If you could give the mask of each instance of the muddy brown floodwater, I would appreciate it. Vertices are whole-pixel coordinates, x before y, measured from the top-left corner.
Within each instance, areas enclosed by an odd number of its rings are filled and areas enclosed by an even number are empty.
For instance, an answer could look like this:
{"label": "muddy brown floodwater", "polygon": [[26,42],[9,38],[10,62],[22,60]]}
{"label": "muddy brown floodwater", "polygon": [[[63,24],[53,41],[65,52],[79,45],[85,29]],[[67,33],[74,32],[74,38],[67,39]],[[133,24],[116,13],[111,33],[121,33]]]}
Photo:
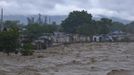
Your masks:
{"label": "muddy brown floodwater", "polygon": [[8,56],[2,53],[0,53],[0,75],[134,75],[134,43],[80,43],[78,44],[73,44],[66,46],[62,45],[57,47],[49,48],[46,50],[41,51],[37,51],[33,56],[27,56],[29,57],[17,55],[12,54],[11,56]]}

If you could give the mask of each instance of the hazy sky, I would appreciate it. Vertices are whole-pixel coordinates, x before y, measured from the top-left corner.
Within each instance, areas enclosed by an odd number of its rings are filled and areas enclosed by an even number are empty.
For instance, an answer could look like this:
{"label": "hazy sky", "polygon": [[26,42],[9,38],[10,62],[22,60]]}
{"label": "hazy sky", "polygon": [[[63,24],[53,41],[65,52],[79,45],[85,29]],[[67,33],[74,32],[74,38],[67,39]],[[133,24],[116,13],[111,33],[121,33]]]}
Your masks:
{"label": "hazy sky", "polygon": [[0,8],[4,8],[4,10],[5,14],[9,15],[18,14],[24,15],[33,14],[39,14],[37,13],[52,15],[67,15],[70,11],[77,10],[84,10],[88,11],[88,12],[93,14],[95,16],[99,15],[103,15],[111,17],[116,17],[123,18],[129,20],[134,20],[134,0],[0,0]]}

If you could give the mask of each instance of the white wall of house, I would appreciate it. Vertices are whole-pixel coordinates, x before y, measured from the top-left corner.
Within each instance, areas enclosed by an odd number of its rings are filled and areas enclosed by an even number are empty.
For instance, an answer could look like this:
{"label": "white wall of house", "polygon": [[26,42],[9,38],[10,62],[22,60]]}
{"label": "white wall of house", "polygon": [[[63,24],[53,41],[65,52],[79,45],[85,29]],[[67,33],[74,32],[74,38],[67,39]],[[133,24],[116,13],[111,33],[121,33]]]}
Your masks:
{"label": "white wall of house", "polygon": [[97,35],[93,36],[93,40],[92,38],[93,42],[100,42],[101,40],[100,41],[101,36],[98,36]]}

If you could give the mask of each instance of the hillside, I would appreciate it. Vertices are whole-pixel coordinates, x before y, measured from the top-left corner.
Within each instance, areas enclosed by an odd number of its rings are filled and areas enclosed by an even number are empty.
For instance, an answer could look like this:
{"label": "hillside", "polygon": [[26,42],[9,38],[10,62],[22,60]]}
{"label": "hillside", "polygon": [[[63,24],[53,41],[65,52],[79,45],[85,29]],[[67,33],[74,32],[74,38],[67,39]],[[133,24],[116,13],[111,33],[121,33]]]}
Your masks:
{"label": "hillside", "polygon": [[[9,16],[4,16],[4,19],[7,20],[19,20],[21,23],[26,24],[27,24],[27,17],[31,17],[31,16],[35,18],[36,20],[38,17],[38,15],[27,15],[29,16],[23,15],[7,15]],[[68,16],[64,15],[56,15],[54,16],[48,16],[51,20],[51,24],[54,20],[57,24],[59,24]],[[115,17],[108,17],[100,15],[96,17],[93,17],[93,19],[98,20],[101,18],[105,17],[108,18],[112,19],[114,21],[120,22],[125,24],[130,23],[130,21],[122,19]],[[45,16],[44,14],[42,18],[46,17]]]}
{"label": "hillside", "polygon": [[[4,16],[4,20],[17,20],[21,22],[19,23],[27,24],[27,17],[34,17],[36,21],[38,17],[38,15],[27,15],[29,16],[21,15],[6,15],[8,16]],[[63,15],[64,16],[60,16],[56,15],[57,16],[48,16],[48,21],[50,17],[50,20],[51,24],[53,22],[57,22],[55,23],[60,24],[62,20],[63,20],[67,17]],[[45,15],[43,15],[42,17],[44,20],[45,16]]]}

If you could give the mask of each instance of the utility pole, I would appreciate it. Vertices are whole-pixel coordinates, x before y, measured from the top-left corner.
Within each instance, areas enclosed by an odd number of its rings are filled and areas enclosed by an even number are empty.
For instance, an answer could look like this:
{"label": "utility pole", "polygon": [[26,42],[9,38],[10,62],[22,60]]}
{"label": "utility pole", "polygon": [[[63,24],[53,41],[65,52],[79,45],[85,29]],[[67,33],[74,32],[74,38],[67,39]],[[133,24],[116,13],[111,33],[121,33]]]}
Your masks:
{"label": "utility pole", "polygon": [[1,15],[0,26],[0,31],[3,31],[3,27],[4,29],[3,24],[3,7],[1,10]]}

